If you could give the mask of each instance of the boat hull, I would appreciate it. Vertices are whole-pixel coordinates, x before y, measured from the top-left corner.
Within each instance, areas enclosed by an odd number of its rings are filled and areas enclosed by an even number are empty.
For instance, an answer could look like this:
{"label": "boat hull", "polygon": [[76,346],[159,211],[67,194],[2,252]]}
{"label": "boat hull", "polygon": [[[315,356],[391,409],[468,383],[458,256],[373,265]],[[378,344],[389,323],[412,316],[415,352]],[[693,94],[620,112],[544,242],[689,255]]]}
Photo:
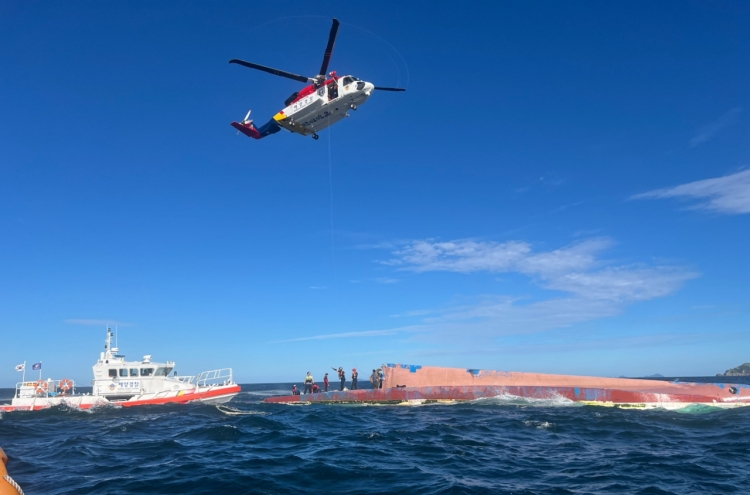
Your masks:
{"label": "boat hull", "polygon": [[467,401],[502,396],[512,396],[533,399],[562,399],[585,404],[645,409],[650,408],[676,409],[692,404],[701,404],[727,408],[750,405],[750,385],[713,384],[634,379],[542,374],[402,365],[388,365],[383,367],[385,377],[382,389],[355,390],[266,398],[267,403],[354,403],[413,404],[440,402]]}
{"label": "boat hull", "polygon": [[104,397],[91,395],[64,396],[29,398],[14,398],[11,404],[0,404],[0,412],[6,412],[26,410],[39,410],[57,406],[63,406],[81,409],[90,409],[95,407],[110,406],[133,407],[174,403],[183,404],[197,401],[212,404],[216,404],[228,402],[241,391],[241,386],[232,384],[223,386],[203,387],[190,391],[178,391],[139,395],[123,401],[109,400]]}

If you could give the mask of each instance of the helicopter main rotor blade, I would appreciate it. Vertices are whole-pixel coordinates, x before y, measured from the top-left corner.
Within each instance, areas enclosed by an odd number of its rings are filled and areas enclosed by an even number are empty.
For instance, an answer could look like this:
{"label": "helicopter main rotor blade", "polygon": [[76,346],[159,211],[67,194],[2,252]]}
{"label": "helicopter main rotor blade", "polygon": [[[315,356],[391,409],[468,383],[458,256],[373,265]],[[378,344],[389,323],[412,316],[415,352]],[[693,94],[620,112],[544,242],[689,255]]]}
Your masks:
{"label": "helicopter main rotor blade", "polygon": [[300,75],[261,65],[237,59],[233,59],[228,62],[233,63],[241,65],[249,68],[258,70],[279,76],[291,79],[305,83],[311,80],[310,78]]}
{"label": "helicopter main rotor blade", "polygon": [[319,75],[325,76],[327,72],[330,61],[335,43],[340,23],[337,18],[333,18],[333,23],[329,35],[328,43],[325,51],[324,56],[323,62],[320,70]]}
{"label": "helicopter main rotor blade", "polygon": [[385,87],[381,87],[375,86],[374,89],[377,90],[389,91],[400,92],[406,91],[406,89],[404,88],[397,88]]}

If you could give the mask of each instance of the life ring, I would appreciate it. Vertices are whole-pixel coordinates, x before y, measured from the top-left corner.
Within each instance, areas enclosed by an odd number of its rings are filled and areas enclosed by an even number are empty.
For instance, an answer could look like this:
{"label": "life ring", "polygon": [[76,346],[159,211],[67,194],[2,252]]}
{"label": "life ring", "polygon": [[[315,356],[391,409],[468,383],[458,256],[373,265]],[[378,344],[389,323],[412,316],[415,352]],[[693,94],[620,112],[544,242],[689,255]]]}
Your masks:
{"label": "life ring", "polygon": [[63,392],[64,393],[73,388],[73,384],[72,380],[65,378],[67,379],[62,379],[59,383],[59,387]]}
{"label": "life ring", "polygon": [[38,393],[42,394],[47,392],[48,390],[48,384],[45,380],[40,380],[35,383],[35,391]]}
{"label": "life ring", "polygon": [[0,449],[0,495],[23,495],[24,493],[20,486],[7,474],[6,466],[8,461],[8,459],[1,447]]}

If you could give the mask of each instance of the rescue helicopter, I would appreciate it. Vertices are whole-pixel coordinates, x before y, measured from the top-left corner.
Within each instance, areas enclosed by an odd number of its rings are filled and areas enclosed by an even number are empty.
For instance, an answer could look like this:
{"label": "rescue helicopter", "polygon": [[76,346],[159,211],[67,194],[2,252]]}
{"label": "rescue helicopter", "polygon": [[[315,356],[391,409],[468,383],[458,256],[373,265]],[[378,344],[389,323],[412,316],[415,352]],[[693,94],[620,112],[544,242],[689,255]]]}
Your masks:
{"label": "rescue helicopter", "polygon": [[380,87],[350,75],[338,76],[335,70],[327,73],[340,24],[334,17],[320,70],[317,76],[309,77],[237,59],[233,59],[228,62],[301,82],[311,83],[285,100],[285,108],[277,113],[270,121],[258,128],[254,124],[250,118],[251,110],[241,122],[232,122],[232,126],[247,136],[256,139],[260,139],[284,129],[305,136],[311,135],[316,141],[319,137],[317,132],[338,122],[349,115],[349,110],[355,110],[369,98],[374,90],[401,92],[405,88]]}

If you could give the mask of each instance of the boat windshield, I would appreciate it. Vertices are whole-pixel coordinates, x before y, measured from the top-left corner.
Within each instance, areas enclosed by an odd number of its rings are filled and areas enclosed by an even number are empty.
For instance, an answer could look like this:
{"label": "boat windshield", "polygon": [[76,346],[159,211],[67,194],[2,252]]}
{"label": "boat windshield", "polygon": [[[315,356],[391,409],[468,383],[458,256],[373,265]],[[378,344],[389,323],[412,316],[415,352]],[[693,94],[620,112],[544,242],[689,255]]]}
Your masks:
{"label": "boat windshield", "polygon": [[131,377],[135,377],[139,376],[137,368],[131,368],[130,371],[130,375]]}
{"label": "boat windshield", "polygon": [[142,368],[140,369],[141,373],[141,376],[152,376],[154,369],[152,368]]}
{"label": "boat windshield", "polygon": [[168,376],[172,369],[172,367],[159,367],[154,374],[154,376]]}

